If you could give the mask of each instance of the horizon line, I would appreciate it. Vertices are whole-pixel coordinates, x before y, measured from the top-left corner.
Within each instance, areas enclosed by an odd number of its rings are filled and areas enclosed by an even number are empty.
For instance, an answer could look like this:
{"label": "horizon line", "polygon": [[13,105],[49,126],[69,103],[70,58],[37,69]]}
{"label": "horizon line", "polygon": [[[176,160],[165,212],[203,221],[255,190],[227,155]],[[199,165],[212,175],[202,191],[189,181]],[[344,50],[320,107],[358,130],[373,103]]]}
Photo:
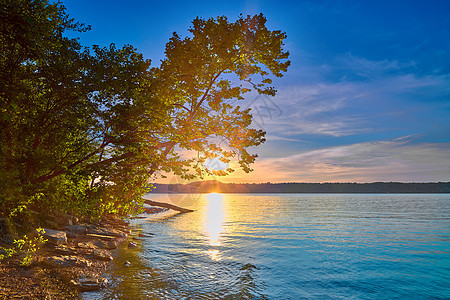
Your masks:
{"label": "horizon line", "polygon": [[251,183],[245,182],[241,183],[231,182],[223,182],[219,180],[211,179],[213,180],[201,180],[183,183],[179,182],[175,183],[160,183],[154,182],[150,184],[154,184],[168,185],[181,184],[204,183],[212,182],[224,184],[244,184],[248,185],[261,184],[374,184],[378,183],[387,184],[450,184],[450,181],[444,181],[422,182],[411,182],[389,181],[385,181],[363,182],[264,182],[256,183],[258,182]]}

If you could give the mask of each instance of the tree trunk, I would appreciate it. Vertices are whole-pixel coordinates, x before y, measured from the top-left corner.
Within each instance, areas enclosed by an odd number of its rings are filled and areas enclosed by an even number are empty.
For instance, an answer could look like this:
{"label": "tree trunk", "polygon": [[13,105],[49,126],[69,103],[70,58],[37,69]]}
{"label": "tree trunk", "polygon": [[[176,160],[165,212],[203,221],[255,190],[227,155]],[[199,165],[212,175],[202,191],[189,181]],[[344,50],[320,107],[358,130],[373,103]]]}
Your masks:
{"label": "tree trunk", "polygon": [[167,203],[154,201],[146,199],[144,202],[144,203],[149,205],[161,207],[175,210],[181,212],[181,213],[194,212],[194,210],[184,208],[174,205]]}

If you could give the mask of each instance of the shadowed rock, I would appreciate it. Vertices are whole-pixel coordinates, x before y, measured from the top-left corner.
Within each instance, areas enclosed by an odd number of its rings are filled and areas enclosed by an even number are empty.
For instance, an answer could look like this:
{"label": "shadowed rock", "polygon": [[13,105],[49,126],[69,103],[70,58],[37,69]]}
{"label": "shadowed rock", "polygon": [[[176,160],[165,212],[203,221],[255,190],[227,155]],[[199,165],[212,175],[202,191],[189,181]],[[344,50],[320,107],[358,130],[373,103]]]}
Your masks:
{"label": "shadowed rock", "polygon": [[71,225],[69,226],[65,226],[65,229],[71,232],[76,234],[80,234],[83,235],[87,233],[87,225]]}
{"label": "shadowed rock", "polygon": [[67,237],[66,232],[62,231],[55,230],[44,228],[44,232],[43,235],[47,240],[48,238],[48,242],[52,244],[57,245],[67,244]]}

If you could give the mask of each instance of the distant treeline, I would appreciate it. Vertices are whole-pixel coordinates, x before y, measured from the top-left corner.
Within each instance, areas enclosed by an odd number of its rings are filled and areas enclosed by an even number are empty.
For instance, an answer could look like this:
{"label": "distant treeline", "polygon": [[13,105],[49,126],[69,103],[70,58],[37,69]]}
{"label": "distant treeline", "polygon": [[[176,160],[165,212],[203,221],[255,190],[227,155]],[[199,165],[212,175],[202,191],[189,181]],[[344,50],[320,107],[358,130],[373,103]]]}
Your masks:
{"label": "distant treeline", "polygon": [[222,193],[450,193],[450,182],[428,183],[409,183],[387,182],[363,183],[272,183],[248,184],[222,183],[218,181],[203,181],[201,182],[195,182],[187,184],[154,184],[155,188],[152,193],[209,193],[213,192]]}

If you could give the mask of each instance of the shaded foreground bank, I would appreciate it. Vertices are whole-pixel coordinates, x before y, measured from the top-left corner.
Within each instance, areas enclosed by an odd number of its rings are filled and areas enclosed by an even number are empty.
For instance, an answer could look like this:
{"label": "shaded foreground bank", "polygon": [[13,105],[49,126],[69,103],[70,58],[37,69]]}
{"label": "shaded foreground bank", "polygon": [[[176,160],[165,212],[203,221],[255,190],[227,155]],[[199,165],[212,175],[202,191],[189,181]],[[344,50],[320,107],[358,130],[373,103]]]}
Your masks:
{"label": "shaded foreground bank", "polygon": [[[132,240],[129,223],[111,216],[106,216],[100,222],[89,224],[85,223],[68,225],[54,223],[54,229],[45,228],[44,237],[48,240],[33,256],[33,260],[29,266],[23,266],[23,260],[25,253],[19,252],[8,258],[0,260],[0,299],[79,299],[80,292],[98,290],[108,285],[108,280],[103,276],[109,262],[113,260],[112,252],[122,243],[127,244],[129,248],[137,246]],[[3,221],[0,232],[3,249],[13,247],[12,241],[14,233]],[[147,213],[157,213],[165,209],[151,207],[145,209]]]}

